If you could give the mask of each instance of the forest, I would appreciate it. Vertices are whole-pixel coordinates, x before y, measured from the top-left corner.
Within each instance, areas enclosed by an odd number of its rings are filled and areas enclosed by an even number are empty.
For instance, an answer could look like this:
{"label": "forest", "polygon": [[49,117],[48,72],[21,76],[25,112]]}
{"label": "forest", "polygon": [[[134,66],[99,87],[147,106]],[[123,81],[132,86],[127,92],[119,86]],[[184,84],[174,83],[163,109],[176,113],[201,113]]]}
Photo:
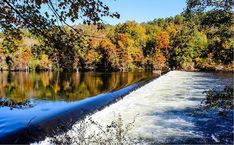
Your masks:
{"label": "forest", "polygon": [[[173,17],[156,19],[148,22],[140,23],[133,21],[127,21],[123,23],[115,25],[103,24],[104,25],[85,24],[81,24],[70,27],[66,26],[56,26],[52,27],[45,32],[53,38],[48,41],[45,38],[30,32],[26,29],[20,29],[21,33],[15,36],[13,31],[10,36],[8,31],[2,31],[0,35],[0,70],[26,71],[35,70],[65,70],[88,71],[118,71],[169,70],[181,70],[194,71],[205,70],[203,71],[214,70],[230,71],[234,70],[233,63],[234,37],[233,12],[230,10],[213,9],[209,11],[193,12],[184,12]],[[76,33],[69,33],[69,38],[60,31],[60,29],[64,29],[68,32],[72,32],[73,28],[80,31]],[[52,43],[59,39],[62,43]]]}

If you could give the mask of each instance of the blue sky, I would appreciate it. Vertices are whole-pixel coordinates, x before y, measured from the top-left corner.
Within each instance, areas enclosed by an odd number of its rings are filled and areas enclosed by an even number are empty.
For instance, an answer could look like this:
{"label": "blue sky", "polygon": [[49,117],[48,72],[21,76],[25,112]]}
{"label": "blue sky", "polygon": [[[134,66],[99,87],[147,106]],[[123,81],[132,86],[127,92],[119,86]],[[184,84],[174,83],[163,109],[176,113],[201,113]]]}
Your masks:
{"label": "blue sky", "polygon": [[111,11],[116,11],[121,15],[120,19],[118,19],[104,18],[105,23],[113,24],[122,23],[126,21],[127,20],[134,20],[138,22],[144,22],[153,20],[156,18],[164,18],[172,16],[174,16],[181,13],[186,6],[186,0],[104,0],[103,2],[105,3],[110,7]]}

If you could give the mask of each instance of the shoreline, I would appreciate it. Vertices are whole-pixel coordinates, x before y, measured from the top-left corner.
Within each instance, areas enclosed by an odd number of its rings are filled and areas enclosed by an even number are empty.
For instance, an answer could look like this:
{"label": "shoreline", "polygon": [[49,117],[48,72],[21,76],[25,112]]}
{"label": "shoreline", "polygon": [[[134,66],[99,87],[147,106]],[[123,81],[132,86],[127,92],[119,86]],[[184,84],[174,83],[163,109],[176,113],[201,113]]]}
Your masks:
{"label": "shoreline", "polygon": [[150,72],[154,73],[155,72],[159,72],[163,73],[171,71],[177,71],[194,72],[222,72],[233,73],[234,71],[234,70],[224,69],[225,70],[221,70],[209,69],[211,70],[203,69],[196,69],[192,70],[180,69],[175,69],[159,70],[148,70],[140,69],[124,70],[82,70],[78,71],[74,70],[61,70],[57,69],[47,70],[25,70],[27,69],[23,70],[24,69],[18,70],[4,70],[0,69],[0,72],[34,72],[38,73],[47,72],[58,72],[73,73],[77,73],[75,72],[79,73],[92,72],[109,73],[116,72],[124,72],[122,73],[129,72]]}

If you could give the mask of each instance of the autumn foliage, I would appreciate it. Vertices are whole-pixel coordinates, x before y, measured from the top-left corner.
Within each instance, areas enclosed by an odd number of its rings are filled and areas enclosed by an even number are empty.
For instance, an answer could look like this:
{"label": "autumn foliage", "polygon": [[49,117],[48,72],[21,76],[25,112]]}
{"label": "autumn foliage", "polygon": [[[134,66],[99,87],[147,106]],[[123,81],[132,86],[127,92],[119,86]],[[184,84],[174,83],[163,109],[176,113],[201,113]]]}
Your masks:
{"label": "autumn foliage", "polygon": [[[93,25],[78,25],[77,27],[88,35],[82,37],[77,41],[77,45],[65,44],[70,47],[65,47],[54,45],[54,47],[48,46],[42,42],[40,38],[26,31],[22,34],[20,39],[14,38],[13,41],[6,41],[7,37],[3,34],[1,36],[0,54],[1,53],[0,64],[1,70],[61,70],[67,67],[71,70],[116,71],[146,70],[169,69],[183,69],[190,70],[199,69],[206,70],[222,68],[223,69],[232,70],[233,57],[233,38],[225,37],[220,34],[231,34],[232,30],[224,28],[220,29],[215,28],[207,29],[194,21],[198,21],[196,17],[203,17],[198,15],[194,15],[194,20],[187,19],[184,15],[178,15],[172,18],[159,19],[146,23],[139,24],[134,21],[128,21],[124,23],[113,26],[109,25],[105,25],[104,29],[99,30],[97,26]],[[54,29],[49,33],[58,33]]]}

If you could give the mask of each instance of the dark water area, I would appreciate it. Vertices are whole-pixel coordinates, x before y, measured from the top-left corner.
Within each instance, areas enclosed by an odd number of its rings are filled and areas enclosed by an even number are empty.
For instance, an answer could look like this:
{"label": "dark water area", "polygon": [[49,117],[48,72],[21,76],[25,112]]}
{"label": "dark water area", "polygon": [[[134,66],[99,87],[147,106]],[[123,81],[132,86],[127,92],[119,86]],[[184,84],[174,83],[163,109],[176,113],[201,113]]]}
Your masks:
{"label": "dark water area", "polygon": [[[37,137],[43,132],[47,135],[45,132],[53,131],[52,128],[56,127],[57,123],[67,122],[74,123],[79,118],[86,114],[91,113],[96,110],[100,109],[122,96],[137,88],[140,82],[144,82],[153,78],[152,73],[140,72],[130,72],[126,73],[122,72],[104,73],[96,72],[74,73],[48,72],[39,73],[31,72],[30,73],[24,72],[0,72],[0,143],[27,143],[38,139]],[[74,120],[72,122],[68,119]],[[59,119],[63,118],[63,120]]]}

